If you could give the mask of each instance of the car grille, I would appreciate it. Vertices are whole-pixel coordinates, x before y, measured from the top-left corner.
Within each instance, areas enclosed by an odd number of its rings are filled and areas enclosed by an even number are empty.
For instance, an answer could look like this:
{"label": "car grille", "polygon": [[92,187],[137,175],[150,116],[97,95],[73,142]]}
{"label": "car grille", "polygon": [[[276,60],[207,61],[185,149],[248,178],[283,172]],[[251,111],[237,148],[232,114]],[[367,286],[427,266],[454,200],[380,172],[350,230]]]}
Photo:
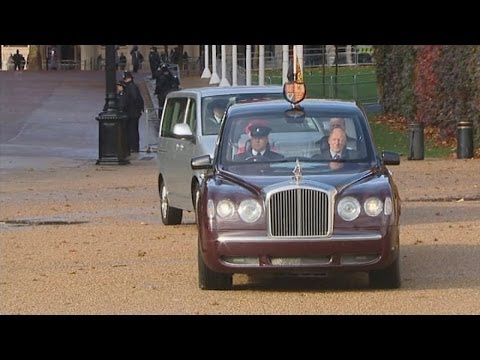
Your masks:
{"label": "car grille", "polygon": [[329,202],[327,193],[318,190],[301,188],[295,188],[274,193],[270,195],[267,206],[269,213],[269,229],[271,236],[284,237],[301,237],[324,236],[328,234],[329,230]]}

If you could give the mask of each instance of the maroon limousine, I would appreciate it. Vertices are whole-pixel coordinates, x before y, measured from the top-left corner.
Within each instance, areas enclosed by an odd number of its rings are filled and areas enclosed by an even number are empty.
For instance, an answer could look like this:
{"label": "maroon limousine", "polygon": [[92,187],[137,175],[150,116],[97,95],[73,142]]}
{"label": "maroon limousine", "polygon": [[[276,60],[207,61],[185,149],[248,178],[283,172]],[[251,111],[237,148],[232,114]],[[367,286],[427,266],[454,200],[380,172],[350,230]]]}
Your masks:
{"label": "maroon limousine", "polygon": [[262,273],[298,275],[307,274],[326,274],[337,271],[368,272],[371,286],[377,288],[398,288],[401,284],[399,230],[400,200],[397,188],[386,166],[400,164],[400,156],[392,152],[377,153],[366,116],[361,107],[353,102],[313,99],[307,99],[295,105],[285,100],[233,105],[227,109],[219,134],[213,158],[209,155],[192,158],[191,165],[194,170],[205,170],[205,175],[199,190],[196,206],[198,233],[198,272],[200,288],[224,290],[233,288],[233,273]]}

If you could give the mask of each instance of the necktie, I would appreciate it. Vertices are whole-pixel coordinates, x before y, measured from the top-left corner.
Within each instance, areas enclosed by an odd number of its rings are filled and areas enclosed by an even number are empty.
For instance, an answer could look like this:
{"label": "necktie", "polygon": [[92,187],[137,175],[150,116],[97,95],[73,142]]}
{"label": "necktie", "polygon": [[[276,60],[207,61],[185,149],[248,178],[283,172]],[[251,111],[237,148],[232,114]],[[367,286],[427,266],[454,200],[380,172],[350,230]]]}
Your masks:
{"label": "necktie", "polygon": [[334,159],[336,160],[340,159],[340,155],[339,154],[335,154]]}

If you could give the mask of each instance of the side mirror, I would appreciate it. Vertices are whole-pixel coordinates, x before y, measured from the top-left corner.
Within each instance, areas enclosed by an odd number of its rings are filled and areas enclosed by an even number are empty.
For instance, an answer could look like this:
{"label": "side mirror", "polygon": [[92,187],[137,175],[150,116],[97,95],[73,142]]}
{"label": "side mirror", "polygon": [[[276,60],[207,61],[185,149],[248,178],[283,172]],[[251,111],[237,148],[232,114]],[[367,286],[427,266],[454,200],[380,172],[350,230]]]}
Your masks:
{"label": "side mirror", "polygon": [[212,158],[208,155],[203,155],[201,156],[192,158],[191,161],[191,166],[192,170],[204,170],[208,169],[212,167]]}
{"label": "side mirror", "polygon": [[389,151],[383,151],[382,154],[382,160],[385,165],[399,165],[400,163],[400,156],[398,153]]}
{"label": "side mirror", "polygon": [[194,138],[193,134],[188,124],[180,123],[182,124],[178,124],[174,125],[173,132],[173,136],[176,138],[182,139],[193,140]]}

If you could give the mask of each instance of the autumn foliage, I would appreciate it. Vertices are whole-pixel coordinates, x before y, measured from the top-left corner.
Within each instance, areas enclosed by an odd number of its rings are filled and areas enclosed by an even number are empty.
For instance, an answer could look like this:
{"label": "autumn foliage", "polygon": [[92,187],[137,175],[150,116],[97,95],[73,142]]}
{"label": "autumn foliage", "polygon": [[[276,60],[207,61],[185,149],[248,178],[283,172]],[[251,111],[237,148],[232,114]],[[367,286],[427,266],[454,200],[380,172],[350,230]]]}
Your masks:
{"label": "autumn foliage", "polygon": [[397,119],[405,127],[408,122],[423,122],[427,134],[436,137],[438,141],[450,145],[455,144],[456,128],[457,123],[461,121],[469,121],[473,123],[474,135],[474,145],[477,154],[480,153],[480,46],[476,45],[379,45],[374,47],[374,54],[377,65],[377,77],[380,99],[385,111],[384,117]]}

